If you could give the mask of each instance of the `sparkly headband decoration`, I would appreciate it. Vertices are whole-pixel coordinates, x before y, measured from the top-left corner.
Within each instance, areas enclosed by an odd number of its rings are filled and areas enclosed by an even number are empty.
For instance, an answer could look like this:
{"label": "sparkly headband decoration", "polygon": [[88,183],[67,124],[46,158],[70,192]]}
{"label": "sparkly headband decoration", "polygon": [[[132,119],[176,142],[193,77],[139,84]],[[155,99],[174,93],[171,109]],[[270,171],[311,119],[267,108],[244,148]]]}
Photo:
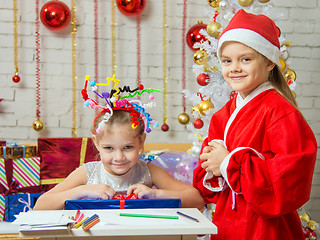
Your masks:
{"label": "sparkly headband decoration", "polygon": [[[153,124],[154,127],[158,127],[160,125],[156,121],[151,118],[149,113],[146,112],[146,108],[150,108],[156,106],[152,92],[161,92],[161,90],[151,89],[153,88],[144,89],[144,86],[140,84],[135,90],[131,90],[129,86],[125,86],[122,88],[117,86],[121,81],[116,79],[114,74],[112,78],[107,77],[108,83],[97,83],[94,81],[90,80],[90,76],[86,76],[84,88],[81,91],[82,97],[85,102],[84,106],[92,109],[99,108],[103,110],[94,118],[93,127],[97,119],[104,113],[104,119],[98,124],[98,128],[94,131],[98,134],[101,133],[105,123],[109,120],[115,110],[120,110],[129,112],[131,117],[132,123],[132,128],[134,129],[140,124],[139,117],[142,121],[143,126],[146,133],[150,133],[151,131],[150,124]],[[96,94],[100,98],[106,101],[106,105],[100,105],[95,101],[88,97],[87,88],[89,82],[92,92]],[[146,104],[142,105],[140,100],[136,98],[137,95],[140,96],[144,93],[149,93],[149,99],[153,101]],[[111,81],[115,81],[113,89],[109,92],[105,91],[100,94],[98,92],[98,86],[110,86]],[[128,96],[120,96],[120,93],[128,93]]]}

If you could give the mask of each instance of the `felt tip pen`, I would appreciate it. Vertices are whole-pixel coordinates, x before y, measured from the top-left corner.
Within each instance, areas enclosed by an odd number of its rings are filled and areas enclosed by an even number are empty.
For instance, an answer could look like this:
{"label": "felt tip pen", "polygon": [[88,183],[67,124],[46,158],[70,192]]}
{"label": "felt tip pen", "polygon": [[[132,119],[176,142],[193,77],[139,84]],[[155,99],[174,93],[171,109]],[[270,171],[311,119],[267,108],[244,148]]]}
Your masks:
{"label": "felt tip pen", "polygon": [[145,214],[141,214],[125,213],[120,213],[120,216],[129,217],[136,217],[147,218],[151,218],[168,219],[178,219],[178,216],[174,216],[162,215],[155,215]]}
{"label": "felt tip pen", "polygon": [[90,217],[87,217],[85,218],[79,222],[74,225],[74,228],[79,228],[85,220],[86,220]]}
{"label": "felt tip pen", "polygon": [[199,222],[199,219],[192,217],[186,214],[179,211],[177,211],[177,214],[187,218],[194,221]]}

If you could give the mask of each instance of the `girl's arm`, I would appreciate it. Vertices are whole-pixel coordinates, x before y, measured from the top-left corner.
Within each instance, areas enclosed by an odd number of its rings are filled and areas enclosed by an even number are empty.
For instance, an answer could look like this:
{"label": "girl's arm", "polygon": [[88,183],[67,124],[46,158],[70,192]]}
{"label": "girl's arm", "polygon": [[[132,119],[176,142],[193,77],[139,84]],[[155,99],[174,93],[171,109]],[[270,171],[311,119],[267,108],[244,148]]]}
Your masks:
{"label": "girl's arm", "polygon": [[163,169],[149,162],[147,166],[148,166],[152,180],[153,184],[158,189],[153,189],[141,184],[131,185],[128,190],[128,194],[134,193],[140,198],[177,198],[181,199],[181,206],[184,208],[191,207],[198,208],[199,210],[203,209],[204,205],[204,201],[197,189],[196,189],[189,185],[179,181],[174,178]]}
{"label": "girl's arm", "polygon": [[87,181],[86,173],[84,168],[85,167],[81,166],[75,170],[62,182],[56,186],[52,189],[40,196],[35,205],[34,210],[56,210],[64,208],[64,204],[66,200],[76,200],[86,198],[96,199],[99,198],[104,199],[108,199],[114,197],[115,191],[106,185],[102,184],[86,185]]}

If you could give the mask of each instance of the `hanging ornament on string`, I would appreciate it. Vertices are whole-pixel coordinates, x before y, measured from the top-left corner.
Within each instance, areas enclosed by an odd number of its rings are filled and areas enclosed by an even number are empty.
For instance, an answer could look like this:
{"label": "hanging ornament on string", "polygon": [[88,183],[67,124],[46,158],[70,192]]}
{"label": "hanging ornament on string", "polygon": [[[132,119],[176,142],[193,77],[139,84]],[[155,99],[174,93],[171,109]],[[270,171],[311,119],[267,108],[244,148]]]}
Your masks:
{"label": "hanging ornament on string", "polygon": [[12,81],[16,83],[20,82],[19,70],[18,65],[18,34],[17,30],[18,26],[18,13],[17,4],[17,0],[13,0],[13,12],[14,18],[13,22],[14,42],[14,60],[15,70],[15,74],[12,78]]}
{"label": "hanging ornament on string", "polygon": [[162,26],[163,30],[163,37],[162,41],[163,45],[163,124],[161,127],[162,131],[166,132],[167,131],[169,130],[169,127],[167,123],[167,79],[168,81],[167,74],[167,4],[166,0],[163,0],[163,22]]}
{"label": "hanging ornament on string", "polygon": [[40,131],[44,129],[44,123],[39,119],[38,119],[34,121],[33,124],[33,129],[36,131]]}
{"label": "hanging ornament on string", "polygon": [[186,40],[187,44],[191,50],[196,51],[200,49],[198,48],[193,48],[194,44],[203,41],[208,41],[200,32],[201,29],[206,29],[207,25],[202,22],[203,21],[198,21],[198,23],[192,26],[189,30],[186,35]]}
{"label": "hanging ornament on string", "polygon": [[222,27],[220,23],[216,22],[216,19],[219,14],[219,12],[217,11],[215,11],[215,16],[213,17],[213,21],[207,25],[206,29],[208,34],[212,37],[216,38],[217,39],[219,38],[222,31],[221,29]]}
{"label": "hanging ornament on string", "polygon": [[179,114],[178,119],[179,123],[184,125],[189,123],[190,119],[189,115],[187,113],[183,112],[184,113]]}
{"label": "hanging ornament on string", "polygon": [[117,0],[116,3],[118,8],[120,12],[127,16],[136,16],[140,15],[145,7],[146,1],[147,0]]}
{"label": "hanging ornament on string", "polygon": [[47,2],[42,8],[40,12],[40,17],[43,24],[43,25],[49,29],[54,31],[58,31],[64,29],[69,23],[71,19],[71,14],[70,10],[66,4],[60,1],[56,0],[52,0],[52,1]]}
{"label": "hanging ornament on string", "polygon": [[41,115],[41,94],[40,89],[41,91],[40,82],[41,84],[40,77],[40,33],[39,28],[40,30],[39,11],[39,0],[36,0],[36,10],[35,8],[36,14],[36,28],[35,32],[36,40],[36,46],[35,48],[36,52],[35,56],[36,60],[36,117],[37,119],[33,122],[32,126],[35,131],[39,131],[43,130],[45,125],[44,124],[40,119]]}
{"label": "hanging ornament on string", "polygon": [[[187,4],[187,0],[184,0],[183,12],[182,31],[182,89],[183,91],[186,87],[186,83],[185,64],[185,52],[186,54],[185,47],[186,43],[185,39],[186,23]],[[189,115],[186,112],[186,107],[185,96],[182,95],[182,101],[183,109],[183,113],[179,114],[178,119],[179,123],[183,125],[185,125],[189,123],[190,119]]]}
{"label": "hanging ornament on string", "polygon": [[243,7],[249,7],[253,2],[253,0],[238,0],[238,3]]}

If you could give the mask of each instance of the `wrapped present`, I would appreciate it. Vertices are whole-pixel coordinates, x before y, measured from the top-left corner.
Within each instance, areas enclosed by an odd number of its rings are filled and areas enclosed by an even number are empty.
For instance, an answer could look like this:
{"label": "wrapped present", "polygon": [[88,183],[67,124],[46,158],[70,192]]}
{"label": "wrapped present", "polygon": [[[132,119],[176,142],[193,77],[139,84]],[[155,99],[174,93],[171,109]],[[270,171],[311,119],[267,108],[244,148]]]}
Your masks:
{"label": "wrapped present", "polygon": [[12,222],[17,218],[13,215],[17,215],[21,212],[26,212],[32,209],[34,206],[37,200],[41,195],[43,193],[31,193],[29,194],[19,194],[7,195],[5,198],[5,203],[6,201],[5,208],[5,218],[4,220],[8,222]]}
{"label": "wrapped present", "polygon": [[0,194],[0,221],[4,221],[5,205],[5,196],[4,194]]}
{"label": "wrapped present", "polygon": [[6,159],[0,158],[0,219],[3,220],[4,212],[5,200],[5,196],[16,193],[38,193],[40,190],[40,157],[33,157],[30,158]]}
{"label": "wrapped present", "polygon": [[47,191],[58,183],[64,180],[69,174],[83,163],[93,161],[97,161],[99,154],[91,138],[38,138],[38,150],[41,161],[40,166],[40,173],[41,191]]}
{"label": "wrapped present", "polygon": [[0,146],[6,146],[6,141],[4,141],[0,140]]}
{"label": "wrapped present", "polygon": [[6,159],[24,158],[35,157],[37,156],[36,146],[26,145],[20,145],[14,142],[11,143],[6,143],[8,144],[1,147],[0,148],[0,157]]}
{"label": "wrapped present", "polygon": [[67,200],[65,203],[65,210],[90,209],[132,209],[153,208],[181,208],[181,199],[127,199],[123,200],[119,199],[120,200]]}

